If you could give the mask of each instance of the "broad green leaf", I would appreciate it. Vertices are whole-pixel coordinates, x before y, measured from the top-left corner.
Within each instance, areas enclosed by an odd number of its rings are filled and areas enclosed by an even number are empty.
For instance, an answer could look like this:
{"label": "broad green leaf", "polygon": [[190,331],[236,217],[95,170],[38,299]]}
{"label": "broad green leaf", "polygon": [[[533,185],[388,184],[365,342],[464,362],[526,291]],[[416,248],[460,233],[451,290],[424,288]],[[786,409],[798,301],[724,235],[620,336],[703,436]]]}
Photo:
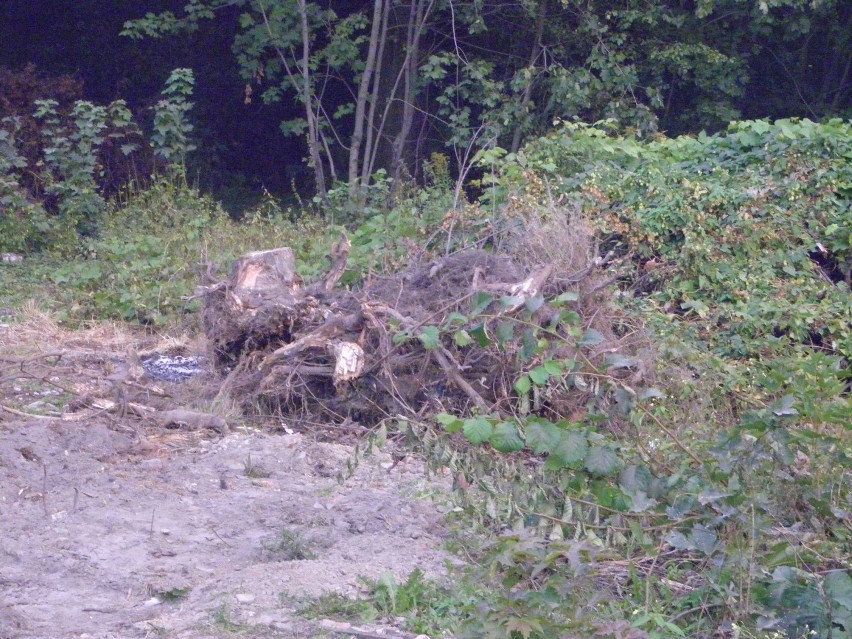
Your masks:
{"label": "broad green leaf", "polygon": [[464,420],[463,431],[469,442],[473,444],[480,444],[489,440],[493,432],[493,426],[490,420],[483,417],[477,417]]}
{"label": "broad green leaf", "polygon": [[481,324],[470,329],[470,333],[477,342],[480,347],[485,347],[490,346],[492,342],[487,333],[486,329],[485,324]]}
{"label": "broad green leaf", "polygon": [[464,423],[462,420],[455,416],[447,413],[440,413],[435,416],[436,421],[444,426],[448,432],[453,433],[458,432],[462,427]]}
{"label": "broad green leaf", "polygon": [[577,466],[582,462],[588,451],[588,442],[587,437],[584,433],[577,431],[562,431],[560,435],[560,440],[548,459],[548,463],[552,458],[557,467]]}
{"label": "broad green leaf", "polygon": [[706,555],[710,555],[715,548],[718,538],[717,534],[711,529],[701,524],[695,524],[690,537],[695,548]]}
{"label": "broad green leaf", "polygon": [[503,307],[508,308],[514,307],[524,303],[526,298],[519,296],[504,296],[500,298],[500,303]]}
{"label": "broad green leaf", "polygon": [[551,303],[554,305],[558,305],[570,302],[578,301],[579,297],[578,293],[569,291],[568,291],[561,294],[554,299]]}
{"label": "broad green leaf", "polygon": [[563,310],[560,314],[559,319],[561,323],[568,325],[575,326],[580,324],[582,320],[580,314],[575,311],[571,310]]}
{"label": "broad green leaf", "polygon": [[550,377],[550,374],[544,366],[539,366],[529,371],[528,374],[532,382],[538,386],[542,386],[546,385]]}
{"label": "broad green leaf", "polygon": [[434,326],[426,326],[418,336],[424,347],[428,350],[432,350],[437,349],[440,345],[440,333],[438,327]]}
{"label": "broad green leaf", "polygon": [[560,376],[564,371],[564,365],[562,361],[556,360],[548,360],[543,363],[543,366],[548,373],[552,376]]}
{"label": "broad green leaf", "polygon": [[626,357],[620,354],[616,353],[607,356],[605,360],[605,365],[608,369],[613,370],[632,367],[636,365],[636,361],[632,358]]}
{"label": "broad green leaf", "polygon": [[456,345],[460,347],[464,347],[470,345],[473,341],[473,339],[469,333],[463,329],[459,329],[454,335],[454,341]]}
{"label": "broad green leaf", "polygon": [[554,450],[561,440],[562,431],[557,426],[550,422],[544,421],[533,421],[527,424],[525,431],[526,444],[535,454],[549,454]]}
{"label": "broad green leaf", "polygon": [[494,297],[489,294],[480,291],[475,294],[472,301],[472,306],[471,315],[475,316],[480,314],[487,309],[494,300]]}
{"label": "broad green leaf", "polygon": [[514,388],[519,395],[523,395],[527,394],[530,390],[532,385],[530,379],[528,375],[523,375],[518,378],[514,385]]}
{"label": "broad green leaf", "polygon": [[525,307],[529,313],[534,313],[543,306],[544,302],[544,298],[540,295],[527,299],[525,302]]}
{"label": "broad green leaf", "polygon": [[[836,607],[845,609],[847,613],[847,618],[852,609],[852,577],[847,570],[832,570],[824,577],[823,588],[826,593],[836,605]],[[847,627],[847,630],[852,630],[852,628]]]}
{"label": "broad green leaf", "polygon": [[516,425],[510,422],[500,422],[494,427],[494,431],[489,440],[492,446],[500,452],[506,453],[518,451],[524,449],[524,442],[519,433]]}
{"label": "broad green leaf", "polygon": [[796,399],[794,395],[786,395],[772,403],[769,408],[775,415],[780,416],[799,415],[798,410],[794,406]]}
{"label": "broad green leaf", "polygon": [[607,446],[595,446],[590,449],[584,460],[584,466],[591,474],[603,477],[615,473],[620,467],[620,461],[616,452]]}
{"label": "broad green leaf", "polygon": [[446,321],[447,324],[452,324],[456,323],[461,324],[465,324],[468,320],[467,316],[464,315],[457,312],[452,312],[448,314]]}
{"label": "broad green leaf", "polygon": [[620,490],[617,487],[610,485],[604,481],[597,481],[592,484],[592,492],[596,499],[597,503],[603,507],[617,510],[621,512],[627,512],[630,507],[630,499]]}
{"label": "broad green leaf", "polygon": [[538,341],[534,329],[530,329],[525,330],[522,336],[520,356],[523,361],[528,361],[536,355],[538,347]]}
{"label": "broad green leaf", "polygon": [[599,344],[605,341],[604,337],[598,330],[591,328],[585,331],[583,336],[579,343],[580,345],[585,346],[594,346]]}
{"label": "broad green leaf", "polygon": [[501,345],[513,339],[514,335],[515,322],[510,320],[503,320],[498,323],[495,333],[498,344]]}

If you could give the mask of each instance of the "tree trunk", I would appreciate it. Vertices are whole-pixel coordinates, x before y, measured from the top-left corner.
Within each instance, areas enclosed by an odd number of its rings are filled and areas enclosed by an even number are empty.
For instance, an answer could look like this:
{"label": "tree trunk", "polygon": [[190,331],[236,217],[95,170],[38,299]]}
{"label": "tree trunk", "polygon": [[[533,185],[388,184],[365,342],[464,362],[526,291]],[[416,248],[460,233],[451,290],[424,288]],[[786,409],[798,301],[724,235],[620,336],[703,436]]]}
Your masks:
{"label": "tree trunk", "polygon": [[418,66],[420,41],[426,19],[433,2],[430,0],[428,7],[424,7],[426,0],[412,0],[406,35],[406,54],[401,71],[403,75],[404,87],[402,103],[402,115],[400,129],[394,141],[392,156],[393,177],[395,182],[399,180],[406,165],[403,158],[406,145],[413,125],[416,87],[415,82]]}
{"label": "tree trunk", "polygon": [[[375,127],[375,117],[379,98],[382,70],[384,66],[384,54],[387,37],[389,16],[391,12],[391,7],[389,2],[383,11],[382,18],[381,32],[379,38],[379,48],[377,54],[375,76],[373,82],[373,87],[366,124],[366,138],[361,169],[361,185],[367,185],[374,170],[375,151],[381,143],[381,138]],[[393,99],[393,95],[389,95],[387,99]]]}
{"label": "tree trunk", "polygon": [[308,131],[308,142],[311,161],[315,176],[317,193],[322,200],[326,200],[327,194],[325,176],[319,149],[319,129],[316,115],[313,108],[314,100],[311,88],[310,61],[310,35],[307,12],[306,0],[298,0],[298,7],[300,15],[302,31],[302,42],[303,46],[301,67],[302,81],[302,98],[304,102]]}
{"label": "tree trunk", "polygon": [[356,100],[353,132],[349,155],[349,165],[348,176],[350,192],[360,198],[361,185],[359,184],[361,152],[363,140],[366,116],[365,116],[371,80],[376,69],[382,18],[385,4],[383,0],[374,0],[372,24],[367,56],[360,81]]}
{"label": "tree trunk", "polygon": [[[537,60],[542,51],[542,39],[543,31],[547,10],[547,0],[540,0],[538,7],[538,12],[535,29],[535,37],[532,48],[528,65],[531,71],[534,69]],[[531,96],[533,77],[531,76],[529,84],[525,87],[521,104],[521,118],[525,114],[531,101]],[[514,131],[513,137],[510,149],[511,153],[516,153],[519,149],[522,138],[522,121],[519,121]]]}

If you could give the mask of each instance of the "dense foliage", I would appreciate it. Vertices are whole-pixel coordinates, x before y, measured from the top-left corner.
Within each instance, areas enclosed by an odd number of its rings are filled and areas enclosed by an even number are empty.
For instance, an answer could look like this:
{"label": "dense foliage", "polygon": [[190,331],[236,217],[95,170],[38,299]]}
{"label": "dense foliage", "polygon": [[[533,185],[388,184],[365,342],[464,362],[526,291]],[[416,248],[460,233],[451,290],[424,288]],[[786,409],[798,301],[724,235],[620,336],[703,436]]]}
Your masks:
{"label": "dense foliage", "polygon": [[[572,359],[557,356],[545,329],[516,347],[525,357],[517,382],[517,418],[440,416],[448,432],[461,431],[469,442],[509,455],[502,464],[491,453],[474,460],[447,454],[447,440],[420,431],[436,459],[465,478],[464,498],[484,525],[511,526],[516,532],[497,541],[487,552],[483,577],[503,586],[503,595],[462,636],[549,637],[572,630],[583,636],[725,636],[847,637],[852,633],[850,496],[850,343],[849,236],[852,226],[849,124],[781,121],[734,123],[724,135],[644,141],[610,135],[605,128],[569,125],[501,162],[490,198],[511,198],[512,207],[572,206],[596,223],[603,252],[614,251],[625,259],[621,280],[622,303],[657,334],[658,376],[656,387],[642,387],[619,373],[640,363],[617,353],[598,365],[586,353],[604,338],[588,327],[589,317],[569,312],[559,320],[578,323]],[[556,393],[590,396],[587,415],[555,421],[530,412],[530,398]],[[512,329],[491,327],[494,341],[512,339]],[[545,456],[544,466],[523,461],[530,454]],[[550,304],[568,304],[578,296],[565,295]],[[517,334],[530,329],[529,319],[518,321]]]}
{"label": "dense foliage", "polygon": [[151,12],[127,22],[124,34],[137,38],[201,32],[211,19],[230,25],[239,16],[233,45],[245,83],[245,100],[286,105],[281,127],[285,134],[302,136],[320,196],[338,179],[353,187],[367,183],[380,167],[397,179],[406,173],[420,177],[420,164],[426,153],[448,148],[462,177],[475,150],[498,145],[516,152],[523,141],[547,132],[555,118],[588,121],[609,117],[640,132],[717,130],[743,114],[822,117],[849,112],[849,6],[837,0],[813,3],[790,0],[770,3],[751,0],[705,1],[689,4],[656,0],[639,8],[602,0],[586,3],[545,0],[517,3],[375,0],[367,6],[343,2],[192,0],[180,11]]}

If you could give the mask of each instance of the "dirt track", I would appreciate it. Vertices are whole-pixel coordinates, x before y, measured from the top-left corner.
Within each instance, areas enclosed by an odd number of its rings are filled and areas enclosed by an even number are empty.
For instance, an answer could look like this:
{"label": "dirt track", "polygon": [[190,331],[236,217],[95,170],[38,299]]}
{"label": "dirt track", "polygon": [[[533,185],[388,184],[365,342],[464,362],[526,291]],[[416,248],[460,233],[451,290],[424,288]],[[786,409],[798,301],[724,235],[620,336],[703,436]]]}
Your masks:
{"label": "dirt track", "polygon": [[[116,421],[63,422],[57,419],[14,419],[7,413],[0,415],[0,638],[133,637],[203,638],[233,636],[326,637],[296,613],[302,600],[330,591],[357,594],[359,576],[376,578],[389,571],[403,578],[417,567],[433,578],[444,574],[446,555],[442,550],[442,519],[434,500],[424,498],[448,487],[425,483],[423,469],[411,461],[393,466],[385,453],[363,461],[353,477],[340,486],[335,478],[353,452],[344,445],[317,442],[298,434],[273,435],[238,429],[222,438],[206,439],[190,434],[142,435]],[[292,544],[271,551],[285,531],[303,540],[316,559],[288,560]]]}

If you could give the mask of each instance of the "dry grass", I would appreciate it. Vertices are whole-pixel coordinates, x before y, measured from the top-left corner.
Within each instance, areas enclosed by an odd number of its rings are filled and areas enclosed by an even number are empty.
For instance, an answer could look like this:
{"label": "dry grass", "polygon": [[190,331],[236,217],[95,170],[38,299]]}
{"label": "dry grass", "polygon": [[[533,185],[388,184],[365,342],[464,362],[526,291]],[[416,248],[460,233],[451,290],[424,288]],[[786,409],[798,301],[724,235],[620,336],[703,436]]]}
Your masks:
{"label": "dry grass", "polygon": [[79,413],[115,412],[119,405],[114,403],[118,386],[122,387],[125,401],[141,403],[157,410],[180,408],[218,416],[231,424],[241,418],[232,401],[215,399],[220,385],[219,379],[203,375],[182,384],[167,384],[149,379],[142,374],[138,359],[152,352],[193,355],[204,351],[203,337],[182,332],[155,334],[142,328],[116,322],[94,322],[71,331],[58,323],[54,317],[29,302],[21,309],[14,322],[0,329],[0,400],[12,414],[29,415],[40,409],[20,409],[48,397],[45,410],[55,417],[60,412],[68,419]]}
{"label": "dry grass", "polygon": [[145,340],[150,338],[126,325],[113,322],[100,322],[81,329],[71,330],[64,328],[48,313],[36,307],[35,302],[28,302],[21,309],[17,321],[8,325],[0,334],[0,350],[7,356],[23,357],[61,351],[88,351],[102,355],[113,353],[121,355],[130,347],[142,346]]}

